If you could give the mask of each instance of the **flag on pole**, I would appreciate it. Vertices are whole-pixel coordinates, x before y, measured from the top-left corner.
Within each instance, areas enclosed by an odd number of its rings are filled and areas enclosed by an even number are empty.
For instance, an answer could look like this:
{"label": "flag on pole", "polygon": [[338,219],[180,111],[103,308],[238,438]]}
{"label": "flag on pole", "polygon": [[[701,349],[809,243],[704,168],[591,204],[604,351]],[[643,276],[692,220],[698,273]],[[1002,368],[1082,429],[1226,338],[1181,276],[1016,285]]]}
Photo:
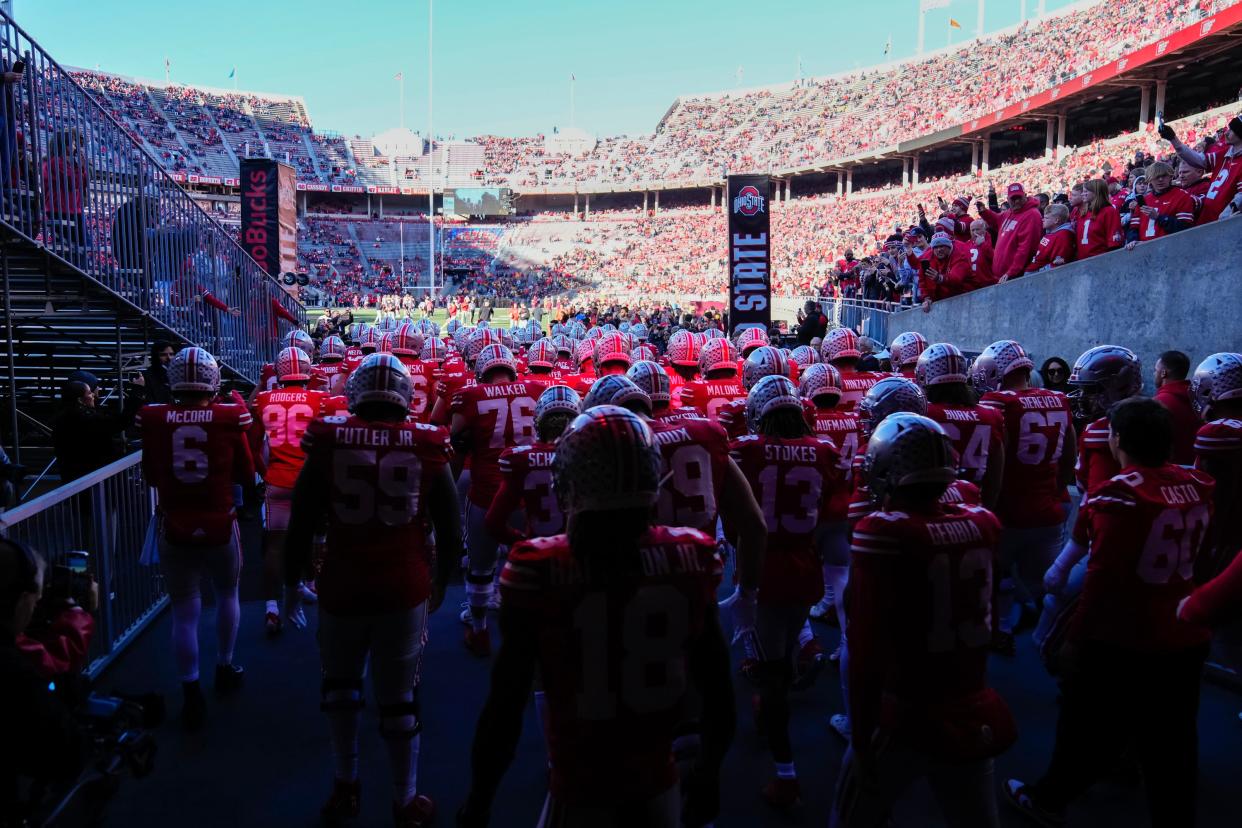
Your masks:
{"label": "flag on pole", "polygon": [[166,72],[170,70],[170,65],[171,63],[170,58],[166,57],[164,60],[164,65]]}
{"label": "flag on pole", "polygon": [[890,54],[892,47],[892,38],[891,33],[886,42],[884,49],[884,55]]}
{"label": "flag on pole", "polygon": [[235,77],[235,73],[236,71],[235,67],[236,66],[232,67],[228,75],[230,79]]}
{"label": "flag on pole", "polygon": [[949,23],[950,28],[957,29],[961,29],[962,27],[960,23],[956,19],[950,18]]}
{"label": "flag on pole", "polygon": [[399,72],[394,75],[394,80],[398,81],[402,81],[404,79],[404,75],[403,72]]}
{"label": "flag on pole", "polygon": [[571,82],[576,82],[576,75],[575,73],[571,73]]}

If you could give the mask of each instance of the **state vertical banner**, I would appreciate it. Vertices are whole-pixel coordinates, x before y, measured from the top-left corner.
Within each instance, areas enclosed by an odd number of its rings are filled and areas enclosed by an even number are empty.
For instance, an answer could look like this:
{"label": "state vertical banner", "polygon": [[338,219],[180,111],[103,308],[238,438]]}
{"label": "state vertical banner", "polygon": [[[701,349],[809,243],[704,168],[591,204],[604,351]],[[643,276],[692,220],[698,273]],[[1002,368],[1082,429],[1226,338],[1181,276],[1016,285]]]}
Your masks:
{"label": "state vertical banner", "polygon": [[766,331],[771,322],[770,225],[771,180],[767,175],[729,175],[727,181],[727,199],[729,243],[729,319],[731,332],[748,327],[761,327]]}
{"label": "state vertical banner", "polygon": [[294,186],[294,169],[267,158],[244,158],[240,163],[241,205],[241,244],[248,254],[271,276],[279,277],[286,262],[292,271],[296,258],[296,192]]}

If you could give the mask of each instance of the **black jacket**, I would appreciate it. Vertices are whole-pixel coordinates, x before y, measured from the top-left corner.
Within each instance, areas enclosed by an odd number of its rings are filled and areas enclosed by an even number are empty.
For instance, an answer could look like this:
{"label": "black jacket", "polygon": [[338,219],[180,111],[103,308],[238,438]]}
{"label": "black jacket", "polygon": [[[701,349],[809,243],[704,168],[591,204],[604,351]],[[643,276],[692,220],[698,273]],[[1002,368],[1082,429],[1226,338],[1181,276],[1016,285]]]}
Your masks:
{"label": "black jacket", "polygon": [[143,372],[145,383],[146,402],[153,404],[170,404],[172,400],[172,394],[167,369],[163,364],[155,363]]}
{"label": "black jacket", "polygon": [[135,416],[145,398],[138,388],[126,395],[121,413],[74,404],[57,419],[53,429],[53,443],[59,470],[63,483],[75,480],[124,456],[125,450],[121,437],[122,432],[134,423]]}
{"label": "black jacket", "polygon": [[821,312],[817,310],[805,318],[797,327],[795,336],[798,345],[810,345],[812,340],[817,337],[822,339],[826,335],[828,321],[826,316]]}

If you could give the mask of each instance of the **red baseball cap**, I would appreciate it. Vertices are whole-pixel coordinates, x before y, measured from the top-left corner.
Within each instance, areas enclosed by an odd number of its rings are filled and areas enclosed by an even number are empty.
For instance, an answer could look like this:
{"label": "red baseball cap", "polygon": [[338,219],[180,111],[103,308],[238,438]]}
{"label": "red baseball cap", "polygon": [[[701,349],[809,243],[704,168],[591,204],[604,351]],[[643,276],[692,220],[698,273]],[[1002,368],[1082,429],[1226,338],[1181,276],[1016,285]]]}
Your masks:
{"label": "red baseball cap", "polygon": [[1026,194],[1023,185],[1019,183],[1011,183],[1007,189],[1007,197],[1014,197],[1018,196],[1025,197]]}

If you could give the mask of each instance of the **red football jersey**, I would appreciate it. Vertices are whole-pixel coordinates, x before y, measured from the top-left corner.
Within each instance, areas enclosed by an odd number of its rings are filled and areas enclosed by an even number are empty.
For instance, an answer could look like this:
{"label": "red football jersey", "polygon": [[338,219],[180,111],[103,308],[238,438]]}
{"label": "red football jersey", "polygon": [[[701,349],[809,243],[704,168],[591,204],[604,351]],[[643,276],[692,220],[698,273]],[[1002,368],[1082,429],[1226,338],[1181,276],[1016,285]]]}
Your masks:
{"label": "red football jersey", "polygon": [[1120,468],[1109,447],[1110,424],[1107,417],[1101,417],[1088,425],[1079,436],[1075,475],[1079,488],[1085,493],[1094,489],[1118,473]]}
{"label": "red football jersey", "polygon": [[763,604],[814,605],[824,593],[820,556],[814,540],[816,528],[830,520],[829,508],[835,492],[846,488],[840,466],[841,455],[830,439],[814,436],[786,439],[762,435],[745,435],[730,445],[732,456],[749,481],[762,508],[768,532],[768,546],[762,562],[758,599]]}
{"label": "red football jersey", "polygon": [[1066,490],[1060,481],[1060,461],[1067,439],[1071,439],[1072,421],[1068,399],[1063,393],[1041,388],[1034,388],[1021,391],[1009,390],[988,392],[979,404],[999,410],[1004,418],[1006,441],[1004,475],[996,511],[1007,528],[1047,526],[1061,522],[1066,518],[1062,504]]}
{"label": "red football jersey", "polygon": [[685,407],[693,407],[705,412],[709,419],[719,422],[719,412],[722,407],[731,401],[740,399],[745,400],[747,392],[737,377],[710,380],[700,379],[685,383],[679,391],[680,406]]}
{"label": "red football jersey", "polygon": [[681,391],[690,380],[684,379],[671,365],[665,365],[665,370],[670,379],[671,407],[675,409],[682,407]]}
{"label": "red football jersey", "polygon": [[261,392],[257,397],[253,409],[266,446],[264,478],[269,485],[292,489],[302,468],[305,457],[301,448],[301,441],[308,424],[322,413],[327,396],[322,392],[294,386]]}
{"label": "red football jersey", "polygon": [[663,461],[662,480],[657,509],[662,524],[687,526],[715,535],[719,501],[729,457],[728,438],[720,426],[706,418],[680,418],[653,421],[649,423],[661,452]]}
{"label": "red football jersey", "polygon": [[1004,419],[999,411],[981,405],[967,406],[929,403],[927,416],[940,424],[945,431],[958,455],[959,477],[977,484],[982,484],[990,456],[1003,446],[1005,435]]}
{"label": "red football jersey", "polygon": [[410,416],[418,422],[430,422],[432,411],[436,400],[435,393],[438,384],[436,378],[437,369],[435,363],[404,355],[398,355],[398,359],[406,366],[411,378],[411,396],[409,408]]}
{"label": "red football jersey", "polygon": [[[1242,419],[1220,419],[1203,424],[1196,435],[1194,447],[1197,467],[1203,470],[1209,463],[1222,495],[1231,492],[1236,494],[1242,486]],[[1235,553],[1242,549],[1242,509],[1227,509],[1222,501],[1221,508],[1217,511],[1212,534],[1215,559],[1222,565]]]}
{"label": "red football jersey", "polygon": [[1236,151],[1231,156],[1227,148],[1207,152],[1206,156],[1211,182],[1201,202],[1197,224],[1206,224],[1217,220],[1225,208],[1242,189],[1242,151]]}
{"label": "red football jersey", "polygon": [[883,691],[921,706],[973,696],[986,687],[986,666],[992,635],[991,605],[993,572],[1001,528],[996,516],[980,506],[942,504],[920,512],[877,511],[865,517],[854,527],[846,607],[850,647],[849,686],[853,709],[866,730],[876,723],[878,701]]}
{"label": "red football jersey", "polygon": [[1075,231],[1078,245],[1078,256],[1080,260],[1104,253],[1122,246],[1124,242],[1119,214],[1116,208],[1108,203],[1097,213],[1082,212],[1076,219]]}
{"label": "red football jersey", "polygon": [[345,390],[345,383],[351,370],[344,360],[333,361],[318,364],[317,369],[322,377],[324,385],[323,390],[330,396],[342,395]]}
{"label": "red football jersey", "polygon": [[704,413],[695,408],[677,407],[675,408],[670,406],[660,408],[655,410],[652,415],[652,420],[664,423],[674,422],[689,418],[705,419]]}
{"label": "red football jersey", "polygon": [[549,750],[551,795],[561,802],[601,804],[647,800],[669,789],[678,780],[670,746],[682,718],[690,652],[715,612],[715,594],[722,572],[713,537],[686,528],[652,527],[643,539],[640,554],[628,563],[631,576],[626,583],[593,584],[563,535],[519,543],[511,549],[500,580],[503,605],[529,612],[536,629],[539,669],[547,701],[546,736]]}
{"label": "red football jersey", "polygon": [[[1189,195],[1183,190],[1177,187],[1172,187],[1160,195],[1150,192],[1144,196],[1144,207],[1155,207],[1158,211],[1158,217],[1174,216],[1178,222],[1194,223],[1195,217],[1195,204]],[[1166,231],[1153,219],[1136,207],[1130,218],[1130,226],[1138,229],[1138,240],[1145,241],[1167,235]]]}
{"label": "red football jersey", "polygon": [[[280,387],[273,362],[267,363],[262,366],[258,387],[259,391],[270,391]],[[314,390],[326,390],[328,386],[328,377],[319,365],[312,366],[308,387]]]}
{"label": "red football jersey", "polygon": [[511,383],[507,382],[474,385],[458,391],[449,406],[450,415],[455,422],[459,415],[468,444],[471,467],[471,478],[468,499],[485,510],[499,490],[501,481],[499,458],[505,449],[518,445],[531,445],[535,440],[534,415],[537,400],[544,387],[536,382],[519,380]]}
{"label": "red football jersey", "polygon": [[233,484],[253,482],[254,466],[247,435],[253,419],[243,406],[228,404],[211,404],[205,408],[164,404],[143,406],[135,420],[143,438],[143,469],[147,482],[158,491],[163,534],[172,544],[207,546],[228,543],[234,530]]}
{"label": "red football jersey", "polygon": [[431,558],[427,535],[426,494],[451,455],[448,433],[443,428],[414,422],[388,423],[348,416],[317,419],[307,427],[302,443],[312,484],[330,492],[327,514],[327,545],[317,584],[323,609],[338,615],[379,614],[414,608],[430,596]]}
{"label": "red football jersey", "polygon": [[433,413],[438,408],[443,410],[438,418],[433,416],[432,421],[438,425],[448,425],[450,420],[449,405],[457,393],[465,388],[475,386],[477,382],[473,373],[461,362],[451,364],[445,361],[436,377],[434,399],[441,404],[433,408]]}
{"label": "red football jersey", "polygon": [[1207,474],[1168,464],[1160,467],[1129,467],[1090,492],[1083,509],[1090,545],[1086,579],[1069,631],[1070,639],[1100,641],[1143,652],[1162,652],[1205,644],[1210,638],[1209,630],[1180,622],[1176,617],[1177,604],[1191,592],[1195,559],[1203,550],[1213,511],[1214,482]]}
{"label": "red football jersey", "polygon": [[841,371],[842,387],[842,395],[838,401],[837,408],[844,411],[855,411],[868,391],[883,378],[896,375],[891,373],[881,372],[861,372]]}
{"label": "red football jersey", "polygon": [[[865,448],[854,457],[852,487],[848,505],[848,520],[853,523],[878,510],[872,501],[870,489],[862,470],[865,453]],[[982,506],[981,489],[970,481],[959,479],[949,484],[939,499],[940,504],[960,504],[974,506]]]}
{"label": "red football jersey", "polygon": [[[563,533],[565,529],[565,518],[553,488],[552,466],[555,459],[555,443],[536,442],[530,445],[513,447],[505,450],[498,459],[502,485],[499,492],[488,508],[486,519],[493,536],[505,544],[535,537],[545,537]],[[524,535],[515,532],[508,527],[509,518],[518,508],[524,512],[526,530]]]}
{"label": "red football jersey", "polygon": [[834,491],[828,510],[831,520],[835,522],[846,519],[853,488],[855,459],[865,455],[867,440],[863,434],[857,413],[834,408],[815,409],[812,427],[816,434],[831,439],[840,453],[839,467],[844,485]]}

